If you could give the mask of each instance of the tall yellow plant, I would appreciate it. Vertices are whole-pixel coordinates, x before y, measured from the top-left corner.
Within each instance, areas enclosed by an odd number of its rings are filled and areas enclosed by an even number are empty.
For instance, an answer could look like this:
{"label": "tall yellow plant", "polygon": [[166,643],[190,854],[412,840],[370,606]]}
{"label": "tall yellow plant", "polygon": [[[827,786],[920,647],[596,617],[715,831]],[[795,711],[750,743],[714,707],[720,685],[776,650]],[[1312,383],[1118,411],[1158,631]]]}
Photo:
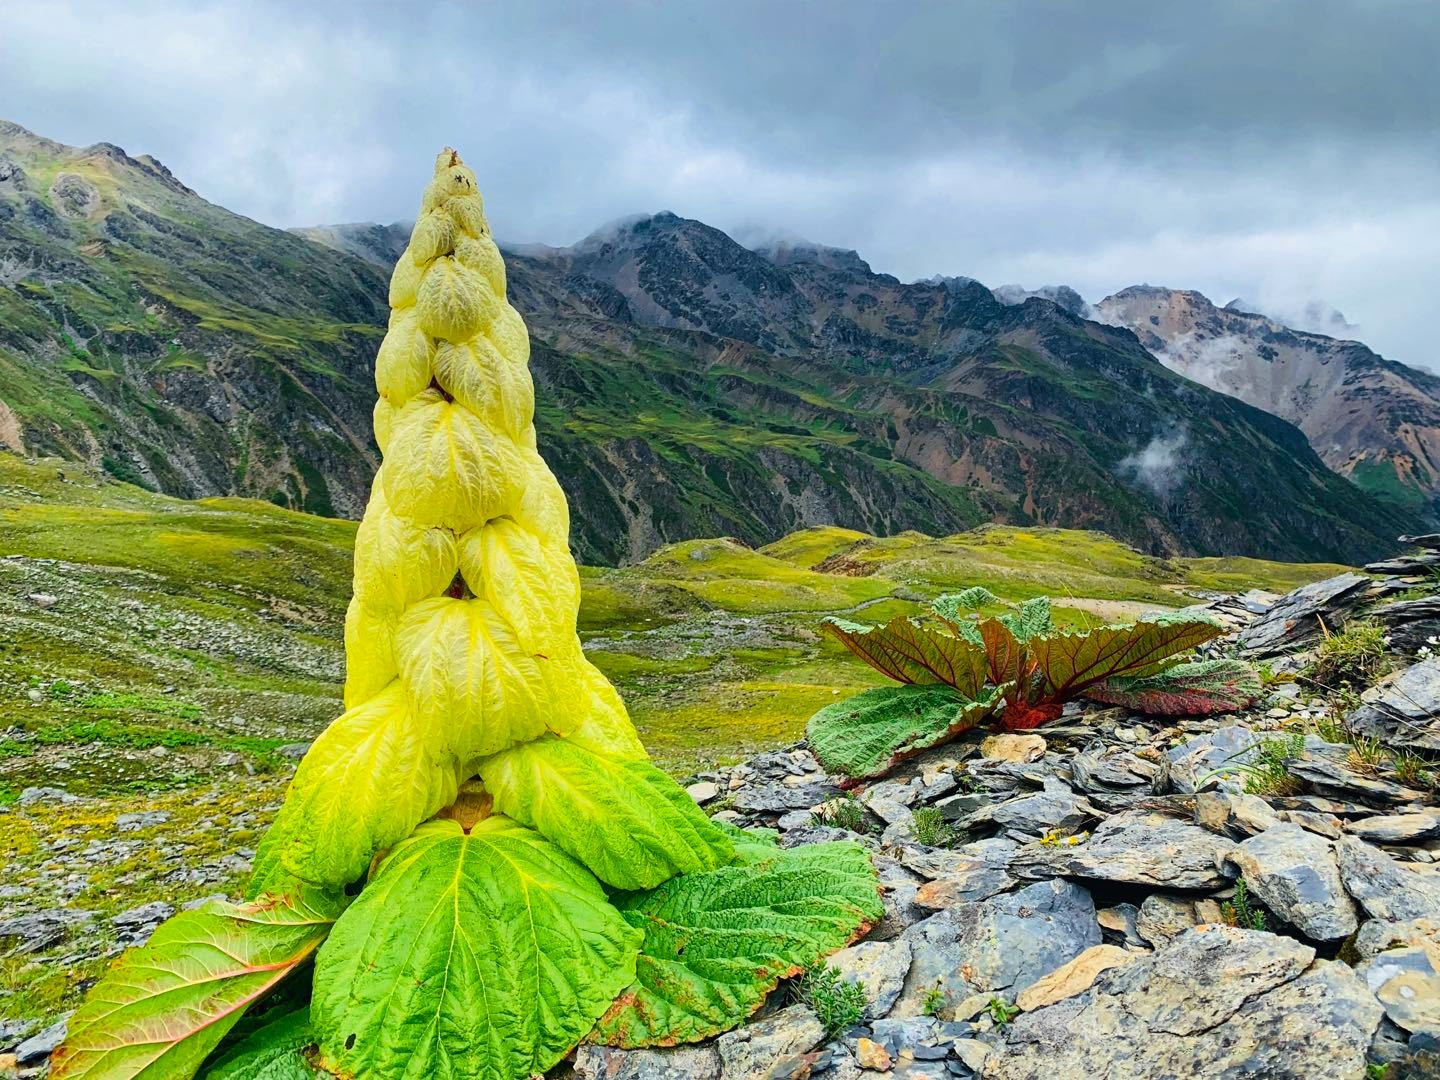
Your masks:
{"label": "tall yellow plant", "polygon": [[[526,327],[505,298],[505,271],[470,170],[448,149],[439,156],[408,248],[391,277],[391,322],[377,358],[375,432],[384,457],[356,540],[354,594],[346,619],[346,710],[311,746],[259,851],[246,903],[212,902],[167,921],[147,948],[127,953],[89,995],[56,1059],[54,1076],[70,1080],[220,1080],[331,1075],[380,1080],[520,1080],[548,1070],[585,1036],[629,1046],[702,1038],[739,1022],[782,978],[841,946],[881,914],[873,868],[859,846],[833,843],[794,853],[710,821],[674,780],[650,764],[615,690],[583,656],[576,631],[580,581],[568,548],[567,501],[536,449]],[[264,1024],[231,1047],[221,1040],[248,1008],[264,1009]],[[276,986],[315,957],[310,997],[291,984],[274,1007]]]}
{"label": "tall yellow plant", "polygon": [[[646,758],[618,694],[581,651],[576,629],[580,581],[568,547],[568,509],[562,490],[536,449],[528,336],[523,321],[506,299],[505,265],[488,226],[473,172],[448,148],[438,158],[409,247],[396,264],[390,287],[391,319],[376,364],[375,434],[384,457],[356,541],[354,596],[346,619],[346,712],[318,740],[296,774],[270,853],[288,873],[318,884],[341,885],[360,877],[373,855],[407,836],[414,826],[454,800],[461,781],[478,773],[501,795],[500,808],[530,824],[544,813],[543,771],[503,756],[509,748],[548,736],[612,762]],[[686,865],[639,873],[630,884],[654,884]]]}

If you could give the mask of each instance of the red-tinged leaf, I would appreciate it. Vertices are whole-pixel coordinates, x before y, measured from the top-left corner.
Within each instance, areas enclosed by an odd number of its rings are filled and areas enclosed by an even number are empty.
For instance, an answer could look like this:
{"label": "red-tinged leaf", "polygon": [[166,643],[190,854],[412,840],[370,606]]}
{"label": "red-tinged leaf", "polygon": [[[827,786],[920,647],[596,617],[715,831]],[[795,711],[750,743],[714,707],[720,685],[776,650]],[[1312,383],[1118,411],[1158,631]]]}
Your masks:
{"label": "red-tinged leaf", "polygon": [[1175,665],[1156,674],[1135,678],[1111,678],[1087,690],[1084,696],[1099,702],[1127,707],[1136,711],[1156,715],[1208,715],[1248,708],[1264,691],[1258,671],[1243,661],[1222,659]]}
{"label": "red-tinged leaf", "polygon": [[944,684],[953,688],[966,698],[975,698],[986,680],[985,651],[939,627],[920,623],[906,617],[898,617],[881,626],[865,626],[834,619],[826,620],[821,627],[876,670],[902,683],[924,685]]}
{"label": "red-tinged leaf", "polygon": [[1029,658],[1026,646],[1019,641],[1010,626],[999,619],[990,618],[979,622],[978,628],[984,642],[988,677],[990,682],[997,685],[1008,682],[1019,688],[1028,687],[1035,663]]}
{"label": "red-tinged leaf", "polygon": [[1051,634],[1033,638],[1028,643],[1029,653],[1046,679],[1045,700],[1064,701],[1081,695],[1104,680],[1117,677],[1139,677],[1157,673],[1169,658],[1193,648],[1223,633],[1222,626],[1207,617],[1184,612],[1143,619],[1132,625],[1105,626],[1080,632]]}
{"label": "red-tinged leaf", "polygon": [[241,1015],[316,951],[345,905],[345,898],[316,890],[298,892],[294,895],[238,905],[215,901],[177,915],[161,926],[145,947],[125,953],[92,990],[71,1021],[68,1037],[52,1058],[51,1080],[180,1080],[191,1077]]}

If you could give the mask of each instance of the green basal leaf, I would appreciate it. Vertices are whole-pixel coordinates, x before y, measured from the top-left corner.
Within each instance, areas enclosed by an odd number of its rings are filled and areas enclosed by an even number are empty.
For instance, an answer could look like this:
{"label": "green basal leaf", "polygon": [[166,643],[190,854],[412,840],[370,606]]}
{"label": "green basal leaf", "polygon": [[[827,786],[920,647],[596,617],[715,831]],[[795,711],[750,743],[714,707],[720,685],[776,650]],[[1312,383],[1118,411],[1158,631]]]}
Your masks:
{"label": "green basal leaf", "polygon": [[299,1009],[266,1023],[236,1045],[202,1074],[201,1080],[314,1080],[318,1075],[302,1055],[302,1051],[315,1044],[308,1009]]}
{"label": "green basal leaf", "polygon": [[315,952],[344,908],[345,898],[311,889],[285,897],[238,905],[215,901],[167,920],[144,947],[124,954],[92,990],[71,1021],[68,1037],[52,1059],[51,1077],[61,1080],[174,1080],[192,1075],[249,1006],[268,994],[286,976]]}
{"label": "green basal leaf", "polygon": [[781,979],[797,973],[851,942],[883,916],[876,873],[864,848],[851,843],[818,844],[780,851],[758,837],[738,845],[747,864],[676,878],[650,892],[623,897],[618,902],[626,921],[645,932],[635,980],[598,1022],[591,1041],[628,1048],[696,1041],[732,1028],[756,1010]]}
{"label": "green basal leaf", "polygon": [[673,779],[644,760],[620,760],[602,756],[557,737],[545,737],[487,758],[478,765],[481,776],[499,811],[533,828],[583,864],[609,886],[624,889],[651,888],[675,874],[711,870],[733,859],[731,842]]}
{"label": "green basal leaf", "polygon": [[952,687],[965,697],[974,698],[984,684],[986,672],[984,654],[975,644],[940,627],[921,623],[905,617],[898,617],[881,626],[865,626],[835,619],[824,620],[822,628],[877,670],[902,683],[922,685],[942,684]]}
{"label": "green basal leaf", "polygon": [[1099,702],[1122,706],[1153,715],[1207,715],[1247,708],[1262,694],[1263,686],[1259,673],[1249,664],[1238,660],[1218,659],[1174,665],[1155,674],[1134,678],[1119,677],[1105,680],[1086,691],[1085,696]]}
{"label": "green basal leaf", "polygon": [[806,735],[811,749],[827,770],[858,779],[882,776],[900,762],[948,740],[981,723],[1000,703],[1003,694],[993,690],[977,701],[965,700],[947,686],[909,686],[875,688],[822,708],[808,721]]}
{"label": "green basal leaf", "polygon": [[1090,687],[1112,677],[1138,677],[1153,674],[1163,669],[1171,658],[1222,634],[1224,629],[1210,617],[1188,612],[1144,618],[1132,625],[1106,626],[1075,633],[1050,634],[1031,639],[1027,644],[1030,656],[1046,679],[1046,695],[1054,700],[1065,700],[1086,693]]}
{"label": "green basal leaf", "polygon": [[551,1068],[582,1038],[615,997],[634,977],[636,952],[642,937],[610,903],[596,879],[581,865],[536,832],[497,814],[478,822],[468,834],[454,820],[425,823],[390,852],[318,955],[311,1012],[323,1066],[345,1076],[408,1080],[523,1080]]}

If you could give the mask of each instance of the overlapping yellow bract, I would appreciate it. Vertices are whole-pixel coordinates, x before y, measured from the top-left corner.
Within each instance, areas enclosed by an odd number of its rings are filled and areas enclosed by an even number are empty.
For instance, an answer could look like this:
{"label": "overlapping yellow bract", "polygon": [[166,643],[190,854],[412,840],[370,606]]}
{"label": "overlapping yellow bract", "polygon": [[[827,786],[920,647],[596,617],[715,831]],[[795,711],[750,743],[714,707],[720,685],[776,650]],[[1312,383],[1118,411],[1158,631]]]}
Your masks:
{"label": "overlapping yellow bract", "polygon": [[273,839],[285,871],[318,885],[341,886],[360,878],[373,858],[455,797],[457,784],[483,771],[484,759],[543,737],[562,737],[580,751],[618,763],[647,759],[615,690],[583,656],[575,629],[581,588],[568,545],[568,511],[562,490],[536,450],[528,336],[521,318],[505,300],[505,264],[488,228],[474,175],[452,150],[440,154],[410,242],[391,276],[389,329],[377,355],[375,432],[384,457],[356,540],[354,594],[346,620],[346,711],[315,744],[296,774]]}

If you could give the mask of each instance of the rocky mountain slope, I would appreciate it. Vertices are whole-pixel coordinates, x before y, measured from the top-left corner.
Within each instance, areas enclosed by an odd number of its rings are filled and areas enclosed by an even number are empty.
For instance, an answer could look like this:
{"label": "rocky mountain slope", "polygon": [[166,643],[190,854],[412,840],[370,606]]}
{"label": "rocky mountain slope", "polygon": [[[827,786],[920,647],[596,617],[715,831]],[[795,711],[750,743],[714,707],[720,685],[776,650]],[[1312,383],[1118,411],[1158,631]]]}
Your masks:
{"label": "rocky mountain slope", "polygon": [[[1174,376],[1126,331],[1087,321],[1044,299],[1007,307],[979,283],[958,279],[908,285],[871,271],[854,253],[791,245],[768,257],[699,222],[661,214],[605,229],[572,248],[510,255],[512,291],[540,346],[537,377],[553,390],[550,401],[575,403],[551,437],[562,449],[565,473],[592,472],[583,492],[616,491],[639,475],[652,485],[644,506],[680,503],[707,489],[718,465],[744,505],[759,508],[779,497],[779,531],[824,519],[872,531],[894,531],[901,513],[925,531],[959,526],[969,515],[1099,529],[1155,552],[1250,552],[1282,557],[1349,558],[1374,533],[1389,534],[1404,514],[1383,510],[1326,471],[1296,429],[1263,412]],[[669,419],[697,413],[772,432],[771,446],[718,461],[732,437],[707,447]],[[654,430],[645,443],[610,443],[608,457],[580,455],[595,432],[627,430],[618,404]],[[611,497],[634,544],[648,533],[669,539],[668,523],[639,519]],[[715,515],[708,529],[753,538],[753,524]],[[668,445],[664,473],[647,470],[656,448]],[[869,477],[871,487],[849,505],[835,494],[852,492]],[[737,429],[732,436],[753,444],[751,432]],[[894,490],[903,478],[918,494]],[[744,475],[758,460],[760,476]]]}
{"label": "rocky mountain slope", "polygon": [[1136,285],[1106,298],[1097,305],[1098,317],[1131,328],[1145,346],[1173,371],[1296,423],[1328,466],[1384,500],[1435,516],[1440,510],[1440,377],[1384,359],[1360,343],[1292,329],[1266,316],[1238,309],[1235,303],[1220,309],[1199,292]]}
{"label": "rocky mountain slope", "polygon": [[0,447],[26,453],[56,453],[102,465],[115,476],[188,497],[235,492],[324,513],[357,516],[377,460],[370,434],[371,368],[385,315],[384,276],[362,260],[347,258],[207,203],[150,156],[132,157],[113,144],[69,148],[0,121]]}
{"label": "rocky mountain slope", "polygon": [[[699,535],[732,535],[759,544],[804,526],[832,523],[885,535],[911,528],[942,535],[990,520],[1101,529],[1154,553],[1236,553],[1355,562],[1382,551],[1414,521],[1403,509],[1387,509],[1328,472],[1291,425],[1177,377],[1148,354],[1128,332],[1086,321],[1042,299],[1009,308],[966,278],[908,285],[872,272],[857,254],[794,243],[754,253],[704,224],[660,213],[606,229],[571,249],[521,248],[508,253],[512,298],[531,326],[541,442],[572,503],[576,552],[587,562],[635,561],[665,543]],[[370,365],[384,316],[385,264],[401,241],[396,226],[336,226],[307,234],[365,257],[337,252],[209,205],[149,157],[132,158],[116,147],[67,148],[6,124],[0,141],[0,444],[27,453],[61,453],[159,490],[187,496],[238,493],[319,512],[357,516],[372,474]]]}
{"label": "rocky mountain slope", "polygon": [[[1240,559],[1154,559],[1094,533],[992,526],[940,539],[911,534],[881,539],[835,528],[804,530],[756,552],[725,538],[673,544],[633,567],[584,570],[581,623],[587,654],[616,681],[657,759],[690,783],[690,795],[721,821],[776,829],[785,848],[844,837],[870,849],[880,875],[886,917],[827,964],[859,987],[849,1016],[788,980],[744,1027],[697,1045],[630,1052],[585,1045],[551,1080],[755,1076],[1023,1080],[1060,1075],[1350,1077],[1432,1076],[1440,1030],[1434,1009],[1440,852],[1432,722],[1360,727],[1367,715],[1438,707],[1440,663],[1420,644],[1440,616],[1388,656],[1399,670],[1364,693],[1359,709],[1309,676],[1317,623],[1435,602],[1431,553],[1406,558],[1372,576]],[[260,834],[273,819],[297,755],[338,710],[340,634],[354,526],[240,499],[175,501],[56,459],[34,464],[0,454],[0,775],[0,1076],[39,1080],[79,998],[120,951],[142,943],[181,905],[243,888]],[[982,582],[1008,600],[1051,594],[1062,626],[1198,602],[1237,633],[1205,648],[1267,657],[1273,677],[1263,700],[1243,712],[1206,718],[1156,717],[1079,703],[1042,732],[994,737],[977,730],[846,796],[797,738],[809,713],[880,678],[814,629],[826,613],[884,620],[940,593]]]}

